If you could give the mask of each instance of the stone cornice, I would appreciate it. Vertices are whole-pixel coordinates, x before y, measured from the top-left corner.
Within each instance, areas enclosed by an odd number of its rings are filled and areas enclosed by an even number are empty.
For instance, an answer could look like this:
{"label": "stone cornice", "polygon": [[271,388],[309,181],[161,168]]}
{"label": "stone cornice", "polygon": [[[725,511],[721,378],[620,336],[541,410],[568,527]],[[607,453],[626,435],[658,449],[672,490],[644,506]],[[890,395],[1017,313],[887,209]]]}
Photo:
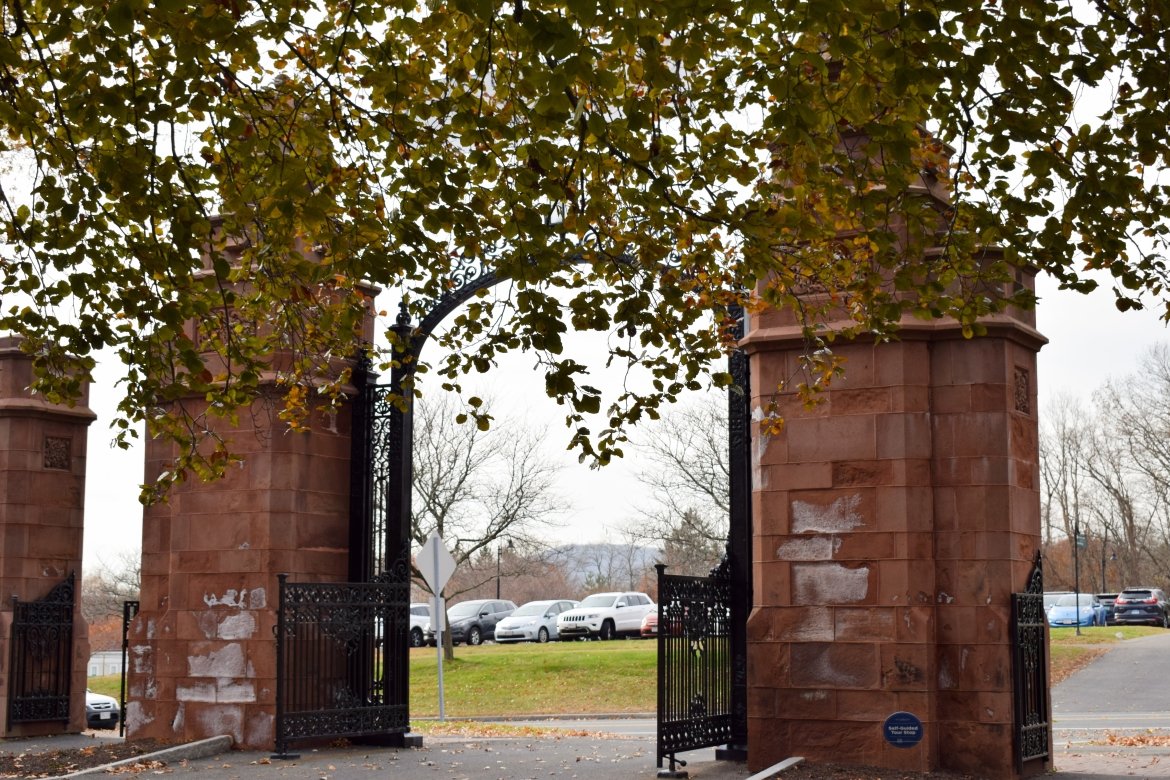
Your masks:
{"label": "stone cornice", "polygon": [[[786,325],[768,328],[752,328],[740,342],[740,347],[750,354],[767,351],[803,348],[807,343],[801,328],[795,325]],[[1047,338],[1032,326],[1006,314],[996,314],[979,321],[987,333],[973,338],[1001,338],[1016,342],[1027,348],[1038,351],[1049,342]],[[956,320],[949,318],[927,321],[904,316],[895,334],[895,340],[965,340],[961,326]],[[855,323],[843,321],[826,323],[822,333],[840,332]],[[864,334],[850,339],[840,338],[838,343],[847,344],[857,343],[866,339]]]}
{"label": "stone cornice", "polygon": [[91,423],[97,419],[96,413],[86,406],[77,406],[71,407],[35,398],[8,398],[0,400],[0,417],[38,417],[71,418]]}

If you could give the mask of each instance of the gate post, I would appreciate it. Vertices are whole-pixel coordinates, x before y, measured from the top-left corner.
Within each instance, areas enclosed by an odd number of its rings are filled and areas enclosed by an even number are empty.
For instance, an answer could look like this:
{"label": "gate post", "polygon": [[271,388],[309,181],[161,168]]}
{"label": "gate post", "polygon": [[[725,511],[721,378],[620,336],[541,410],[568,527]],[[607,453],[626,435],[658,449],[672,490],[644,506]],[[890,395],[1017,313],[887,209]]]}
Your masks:
{"label": "gate post", "polygon": [[80,598],[72,598],[72,647],[70,653],[69,708],[65,720],[17,723],[10,722],[11,671],[13,616],[12,598],[29,603],[43,598],[72,573],[81,571],[83,532],[83,506],[87,450],[87,428],[97,416],[88,408],[88,386],[74,406],[56,405],[26,390],[33,382],[32,356],[23,352],[19,338],[0,337],[0,501],[0,592],[5,595],[0,607],[0,658],[4,667],[0,679],[0,735],[8,737],[82,731],[86,726],[84,695],[89,649],[87,625],[81,615]]}
{"label": "gate post", "polygon": [[[274,370],[263,377],[262,398],[250,409],[240,410],[237,423],[207,415],[216,432],[242,460],[215,483],[192,479],[173,485],[166,502],[144,508],[141,609],[131,626],[126,731],[129,740],[152,738],[167,742],[188,741],[228,734],[238,748],[271,750],[275,734],[276,652],[273,631],[276,621],[277,573],[287,573],[290,580],[310,582],[346,581],[350,568],[350,465],[352,454],[349,405],[358,389],[348,386],[343,404],[310,408],[304,432],[289,433],[273,409],[283,394]],[[172,444],[163,438],[146,437],[146,479],[148,483],[173,462]],[[354,350],[373,341],[373,309],[369,306],[359,333],[354,334]],[[242,237],[224,236],[224,254],[229,263],[245,244]],[[190,413],[197,416],[204,407],[204,398],[181,399]],[[200,322],[186,324],[185,337],[199,344]],[[328,367],[338,374],[353,367],[351,360],[337,358]],[[274,368],[291,357],[278,351],[271,357]],[[231,311],[217,313],[228,322]],[[366,287],[367,301],[375,291]]]}
{"label": "gate post", "polygon": [[[759,769],[796,754],[813,761],[851,762],[922,771],[941,769],[1005,778],[1018,776],[1012,747],[1014,727],[1011,621],[1012,593],[1024,587],[1040,542],[1036,355],[1045,340],[1035,329],[1034,312],[1009,310],[983,320],[987,335],[966,339],[956,321],[903,321],[898,342],[837,344],[833,352],[846,360],[845,371],[814,409],[806,408],[797,395],[774,390],[799,371],[806,346],[801,325],[789,312],[767,311],[753,317],[744,343],[752,358],[753,394],[761,405],[776,401],[785,420],[784,430],[755,446],[755,607],[749,622],[749,765]],[[922,726],[915,744],[889,738],[884,722],[897,713],[911,713]],[[1021,270],[1007,285],[1031,286],[1032,276]]]}
{"label": "gate post", "polygon": [[[752,532],[751,432],[750,428],[751,388],[749,358],[742,349],[737,349],[728,358],[728,368],[733,383],[728,390],[729,454],[729,531],[727,547],[727,557],[730,575],[730,640],[732,672],[732,704],[731,739],[725,747],[716,750],[718,760],[746,761],[748,756],[748,666],[747,621],[753,603],[752,570],[753,563]],[[735,306],[728,313],[736,321],[732,334],[737,341],[743,339],[747,314],[741,306]]]}

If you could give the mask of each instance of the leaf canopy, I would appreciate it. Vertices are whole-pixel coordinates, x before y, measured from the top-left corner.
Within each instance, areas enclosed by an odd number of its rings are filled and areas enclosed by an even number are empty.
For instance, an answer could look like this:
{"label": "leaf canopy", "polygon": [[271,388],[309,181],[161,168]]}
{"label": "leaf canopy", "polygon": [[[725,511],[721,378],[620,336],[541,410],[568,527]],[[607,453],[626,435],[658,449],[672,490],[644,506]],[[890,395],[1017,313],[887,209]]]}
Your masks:
{"label": "leaf canopy", "polygon": [[[1149,1],[963,0],[514,0],[393,0],[3,0],[0,48],[0,151],[17,160],[0,193],[5,232],[0,328],[23,335],[38,359],[41,392],[72,398],[100,348],[111,348],[128,368],[118,425],[125,437],[141,419],[180,444],[173,477],[222,469],[227,450],[197,448],[211,427],[175,411],[180,399],[203,398],[212,414],[230,415],[256,398],[274,373],[286,389],[286,420],[301,425],[306,405],[337,390],[336,361],[348,355],[369,305],[365,283],[396,290],[416,323],[480,267],[511,281],[515,293],[505,300],[475,299],[457,314],[444,338],[454,352],[438,367],[451,388],[463,372],[489,370],[500,351],[531,349],[545,362],[547,391],[563,401],[581,455],[603,462],[620,450],[624,429],[703,380],[728,345],[726,308],[733,303],[790,309],[815,350],[838,336],[889,338],[905,317],[954,317],[972,334],[985,314],[1029,296],[1011,282],[1034,267],[1081,291],[1096,285],[1086,271],[1110,273],[1120,309],[1139,307],[1147,294],[1165,306],[1168,191],[1160,175],[1169,158],[1168,5]],[[609,332],[612,359],[648,370],[651,385],[607,398],[581,381],[586,369],[563,352],[567,329]],[[604,409],[608,427],[592,430],[585,416]]]}

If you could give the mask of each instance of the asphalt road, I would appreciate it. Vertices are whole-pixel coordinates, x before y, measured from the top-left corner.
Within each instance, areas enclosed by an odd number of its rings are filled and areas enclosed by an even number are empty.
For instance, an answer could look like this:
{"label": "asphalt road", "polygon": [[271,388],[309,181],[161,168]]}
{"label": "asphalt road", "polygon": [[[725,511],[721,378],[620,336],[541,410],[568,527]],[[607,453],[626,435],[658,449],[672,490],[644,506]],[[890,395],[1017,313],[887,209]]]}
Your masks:
{"label": "asphalt road", "polygon": [[1110,651],[1053,689],[1054,740],[1080,741],[1099,737],[1102,732],[1129,733],[1163,728],[1170,735],[1170,685],[1166,684],[1166,670],[1170,660],[1170,630],[1157,635],[1131,640],[1111,646]]}

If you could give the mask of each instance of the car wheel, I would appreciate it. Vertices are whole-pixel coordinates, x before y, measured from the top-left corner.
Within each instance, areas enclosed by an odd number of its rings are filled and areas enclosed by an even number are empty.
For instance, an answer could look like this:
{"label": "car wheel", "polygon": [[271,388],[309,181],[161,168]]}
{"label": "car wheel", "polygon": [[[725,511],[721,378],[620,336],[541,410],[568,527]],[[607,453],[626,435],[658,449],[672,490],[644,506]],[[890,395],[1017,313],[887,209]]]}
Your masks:
{"label": "car wheel", "polygon": [[475,646],[481,645],[483,641],[480,628],[474,625],[469,631],[468,636],[468,645]]}
{"label": "car wheel", "polygon": [[1166,629],[1170,628],[1170,617],[1163,613],[1161,624],[1162,628]]}
{"label": "car wheel", "polygon": [[602,641],[607,641],[613,639],[615,631],[613,622],[610,619],[603,622],[601,627],[599,636]]}
{"label": "car wheel", "polygon": [[546,627],[541,627],[538,632],[537,639],[537,643],[547,643],[549,640],[549,633]]}
{"label": "car wheel", "polygon": [[410,630],[410,647],[420,647],[424,644],[424,640],[422,631],[416,627]]}

